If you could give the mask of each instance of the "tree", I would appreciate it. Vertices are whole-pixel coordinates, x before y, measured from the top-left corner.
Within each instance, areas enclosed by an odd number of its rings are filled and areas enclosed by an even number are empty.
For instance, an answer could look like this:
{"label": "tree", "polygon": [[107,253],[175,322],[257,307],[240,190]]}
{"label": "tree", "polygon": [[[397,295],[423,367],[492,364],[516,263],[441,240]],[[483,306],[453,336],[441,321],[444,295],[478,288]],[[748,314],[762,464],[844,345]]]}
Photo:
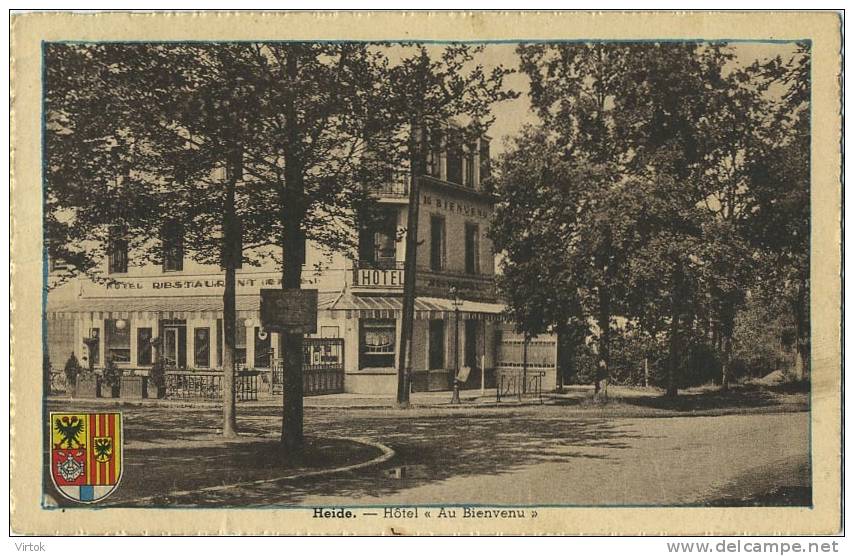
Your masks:
{"label": "tree", "polygon": [[532,104],[544,125],[565,150],[564,159],[581,168],[596,168],[596,172],[573,185],[582,191],[576,202],[579,251],[573,262],[591,296],[591,311],[598,324],[599,381],[607,383],[612,316],[619,313],[645,321],[650,334],[669,324],[671,380],[669,392],[675,395],[681,347],[679,337],[688,317],[690,291],[698,291],[699,276],[685,276],[701,263],[687,256],[702,244],[703,220],[695,208],[705,199],[701,185],[705,170],[703,137],[698,125],[707,115],[707,89],[720,87],[722,67],[728,58],[721,46],[692,43],[524,45],[519,48],[522,68],[530,78]]}
{"label": "tree", "polygon": [[[149,237],[166,222],[176,218],[185,224],[189,251],[199,262],[223,262],[229,284],[238,260],[237,245],[254,248],[280,247],[283,287],[299,288],[305,237],[331,249],[345,248],[353,242],[351,230],[357,208],[372,201],[360,160],[377,124],[373,103],[379,98],[373,88],[378,56],[362,44],[181,44],[58,45],[48,59],[49,101],[49,247],[52,255],[71,260],[76,271],[101,279],[96,268],[107,244],[109,224],[120,218],[128,238]],[[302,443],[302,335],[282,334],[282,352],[286,360],[282,442],[287,449],[299,449]],[[159,246],[140,242],[133,246],[147,260],[158,260]],[[232,316],[233,288],[226,288],[225,314]],[[93,187],[102,191],[92,204],[86,196]],[[242,242],[236,239],[235,228],[241,228]],[[226,398],[226,431],[230,423]]]}
{"label": "tree", "polygon": [[810,71],[811,57],[809,43],[798,43],[793,53],[785,63],[780,56],[766,62],[758,62],[751,67],[752,71],[769,82],[782,85],[781,101],[773,113],[776,119],[773,133],[752,160],[750,171],[755,202],[751,218],[745,221],[744,228],[751,239],[751,243],[761,249],[767,264],[763,266],[763,273],[766,278],[761,285],[761,289],[787,301],[795,324],[796,334],[795,373],[802,379],[809,377],[810,351],[810,320],[809,315],[810,281],[809,249],[810,235]]}
{"label": "tree", "polygon": [[[120,45],[57,46],[50,51],[58,57],[48,61],[49,75],[56,77],[51,86],[64,82],[72,68],[67,59],[84,60],[82,78],[70,92],[74,101],[50,108],[58,133],[48,136],[56,140],[57,136],[74,140],[51,150],[51,167],[63,171],[52,174],[49,190],[56,192],[57,205],[51,216],[76,208],[72,227],[86,243],[85,253],[89,258],[75,269],[92,277],[99,257],[92,257],[93,250],[108,248],[111,238],[92,234],[97,229],[113,230],[117,221],[126,240],[157,236],[169,221],[181,222],[193,257],[201,263],[221,262],[225,272],[223,380],[224,408],[223,435],[236,436],[234,379],[235,311],[235,267],[243,262],[242,239],[236,237],[235,188],[242,175],[242,131],[251,113],[241,107],[249,93],[239,72],[239,50],[228,46],[218,49],[140,44]],[[113,155],[99,167],[109,185],[109,172],[121,172],[111,195],[95,199],[109,203],[105,209],[92,211],[91,205],[73,198],[65,188],[71,184],[79,187],[93,158],[97,164],[98,144],[80,143],[80,133],[90,133],[93,122],[102,134],[97,140]],[[160,245],[156,242],[134,244],[134,251],[145,259],[159,263]],[[50,87],[49,101],[64,99],[54,87]],[[53,243],[61,249],[68,249],[71,237]],[[73,155],[67,165],[54,164],[69,155]],[[141,112],[135,108],[148,103],[153,109]],[[222,86],[228,82],[237,84],[231,91]],[[81,98],[90,98],[91,104],[80,103]]]}
{"label": "tree", "polygon": [[518,49],[521,61],[520,68],[530,77],[532,105],[546,128],[555,135],[554,141],[565,151],[562,157],[589,172],[587,178],[577,181],[572,186],[584,190],[578,201],[579,248],[575,263],[581,263],[593,305],[590,310],[597,324],[597,373],[595,377],[596,393],[602,385],[607,394],[610,337],[613,317],[621,296],[619,292],[624,282],[621,273],[624,268],[624,253],[620,248],[623,237],[617,237],[625,228],[620,215],[614,213],[606,199],[613,194],[620,195],[622,169],[626,162],[626,153],[619,136],[619,117],[615,112],[614,101],[620,93],[630,47],[597,43],[551,45],[521,45]]}
{"label": "tree", "polygon": [[574,357],[589,332],[587,305],[583,288],[585,277],[579,264],[579,248],[578,207],[582,191],[575,184],[588,182],[589,176],[566,161],[562,150],[543,127],[527,127],[514,141],[510,150],[501,158],[495,192],[498,199],[489,233],[497,252],[504,254],[498,284],[508,305],[508,310],[519,331],[529,337],[554,330],[558,337],[558,389],[562,388],[564,377],[569,375]]}

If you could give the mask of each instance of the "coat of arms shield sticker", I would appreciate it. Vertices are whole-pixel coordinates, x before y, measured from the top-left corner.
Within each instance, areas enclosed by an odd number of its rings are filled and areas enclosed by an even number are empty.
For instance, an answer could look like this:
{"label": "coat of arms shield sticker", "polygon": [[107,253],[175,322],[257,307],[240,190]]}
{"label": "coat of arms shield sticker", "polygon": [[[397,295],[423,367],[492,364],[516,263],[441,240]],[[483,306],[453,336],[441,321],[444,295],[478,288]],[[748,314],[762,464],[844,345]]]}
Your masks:
{"label": "coat of arms shield sticker", "polygon": [[50,412],[50,472],[51,478],[58,491],[69,500],[85,503],[93,503],[102,500],[116,489],[121,479],[122,471],[122,445],[123,439],[121,413],[58,413]]}

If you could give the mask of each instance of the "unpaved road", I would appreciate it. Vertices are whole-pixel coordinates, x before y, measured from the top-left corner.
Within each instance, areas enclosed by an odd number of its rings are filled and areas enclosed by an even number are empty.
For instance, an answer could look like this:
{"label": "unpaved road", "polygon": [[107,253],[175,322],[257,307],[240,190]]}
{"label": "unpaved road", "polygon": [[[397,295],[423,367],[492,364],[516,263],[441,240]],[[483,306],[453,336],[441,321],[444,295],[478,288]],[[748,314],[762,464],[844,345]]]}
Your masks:
{"label": "unpaved road", "polygon": [[[724,499],[742,505],[769,499],[767,494],[783,488],[800,492],[800,505],[809,504],[809,412],[796,412],[650,418],[584,417],[557,406],[488,410],[349,410],[309,408],[306,412],[306,434],[315,438],[361,437],[388,445],[397,453],[391,461],[379,466],[317,478],[274,481],[259,485],[227,487],[222,490],[170,496],[176,467],[167,468],[167,461],[181,460],[197,472],[205,473],[205,457],[224,458],[213,451],[206,456],[187,446],[186,440],[216,434],[221,413],[213,408],[124,407],[126,442],[124,457],[127,476],[113,500],[119,505],[172,506],[371,506],[431,504],[626,506],[631,505],[700,505]],[[239,408],[240,429],[260,442],[273,442],[281,421],[278,408]],[[165,494],[159,501],[136,504],[130,501]],[[169,458],[156,456],[150,444],[158,444]],[[250,458],[240,462],[243,466],[266,465]],[[218,473],[206,478],[219,481]]]}

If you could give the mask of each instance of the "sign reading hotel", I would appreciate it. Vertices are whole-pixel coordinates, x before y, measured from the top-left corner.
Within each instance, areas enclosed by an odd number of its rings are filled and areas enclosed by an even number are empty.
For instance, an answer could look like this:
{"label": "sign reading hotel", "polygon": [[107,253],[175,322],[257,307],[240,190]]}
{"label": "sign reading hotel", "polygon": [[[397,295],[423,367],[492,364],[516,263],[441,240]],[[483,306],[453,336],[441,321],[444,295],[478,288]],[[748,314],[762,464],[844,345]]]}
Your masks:
{"label": "sign reading hotel", "polygon": [[404,281],[404,271],[401,269],[382,269],[362,268],[356,267],[353,272],[353,286],[367,288],[373,288],[380,289],[384,288],[399,289],[403,287]]}

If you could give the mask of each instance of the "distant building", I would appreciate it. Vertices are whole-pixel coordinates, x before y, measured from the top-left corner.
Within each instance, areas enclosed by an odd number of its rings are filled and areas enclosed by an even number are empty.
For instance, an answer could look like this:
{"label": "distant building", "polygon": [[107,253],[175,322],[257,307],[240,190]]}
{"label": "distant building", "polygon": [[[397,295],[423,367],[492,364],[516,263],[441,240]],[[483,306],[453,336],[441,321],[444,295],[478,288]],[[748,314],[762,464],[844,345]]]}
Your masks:
{"label": "distant building", "polygon": [[[71,353],[89,358],[83,338],[98,338],[91,356],[97,369],[110,356],[120,367],[143,370],[153,365],[152,337],[161,339],[160,354],[175,369],[222,369],[223,326],[222,317],[223,271],[218,265],[198,265],[184,252],[182,223],[176,221],[165,226],[160,239],[163,264],[155,265],[137,260],[121,238],[110,244],[102,272],[115,282],[103,285],[78,277],[48,293],[47,342],[52,365],[60,368]],[[451,383],[455,346],[455,308],[449,292],[455,287],[459,300],[459,366],[472,367],[470,381],[479,385],[481,370],[496,367],[496,336],[502,309],[494,289],[494,253],[487,232],[493,209],[492,195],[483,188],[483,179],[489,170],[489,143],[486,137],[473,145],[440,146],[430,153],[427,174],[419,179],[420,195],[416,317],[412,345],[413,390],[446,389]],[[379,225],[358,230],[358,257],[353,261],[341,254],[328,254],[309,242],[303,272],[303,287],[319,289],[318,330],[312,337],[343,339],[344,391],[364,393],[394,393],[397,386],[396,368],[399,351],[409,184],[407,171],[389,171],[387,182],[375,192],[385,216]],[[260,268],[245,266],[237,271],[237,359],[243,367],[264,370],[275,368],[279,359],[277,335],[262,329],[259,317],[259,289],[280,287],[280,271],[271,265]],[[54,261],[51,270],[62,264]]]}

